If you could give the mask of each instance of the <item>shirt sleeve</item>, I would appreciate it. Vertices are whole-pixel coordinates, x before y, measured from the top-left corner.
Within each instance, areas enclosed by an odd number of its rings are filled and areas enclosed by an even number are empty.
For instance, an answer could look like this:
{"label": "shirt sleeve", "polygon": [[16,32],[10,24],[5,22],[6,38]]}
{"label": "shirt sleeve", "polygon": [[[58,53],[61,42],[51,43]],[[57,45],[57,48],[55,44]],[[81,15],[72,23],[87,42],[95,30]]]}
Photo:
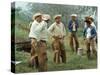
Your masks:
{"label": "shirt sleeve", "polygon": [[77,26],[77,28],[79,28],[79,24],[78,20],[76,20]]}
{"label": "shirt sleeve", "polygon": [[68,24],[68,28],[70,31],[71,22],[70,20]]}
{"label": "shirt sleeve", "polygon": [[97,33],[96,32],[95,27],[93,27],[91,33],[92,33],[91,38],[94,38],[95,37]]}
{"label": "shirt sleeve", "polygon": [[54,29],[54,24],[52,24],[48,29],[49,34],[52,35],[54,34],[52,33]]}
{"label": "shirt sleeve", "polygon": [[93,21],[92,25],[95,29],[96,31],[96,26]]}
{"label": "shirt sleeve", "polygon": [[35,24],[34,22],[33,22],[30,29],[30,32],[34,32]]}
{"label": "shirt sleeve", "polygon": [[30,28],[29,37],[34,37],[33,33],[36,31],[34,31],[35,25],[35,23],[33,22]]}

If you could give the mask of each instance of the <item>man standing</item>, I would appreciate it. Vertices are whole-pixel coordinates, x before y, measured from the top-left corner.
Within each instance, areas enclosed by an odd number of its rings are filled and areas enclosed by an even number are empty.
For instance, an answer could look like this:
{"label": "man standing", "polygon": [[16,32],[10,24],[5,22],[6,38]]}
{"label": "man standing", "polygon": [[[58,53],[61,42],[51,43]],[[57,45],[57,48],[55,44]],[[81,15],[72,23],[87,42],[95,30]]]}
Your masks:
{"label": "man standing", "polygon": [[[94,22],[94,20],[92,16],[90,16],[89,19],[90,22],[91,20],[91,24],[95,29],[97,33],[97,28]],[[98,39],[97,41],[97,36],[96,34],[95,41],[97,45]]]}
{"label": "man standing", "polygon": [[61,15],[55,15],[54,17],[55,21],[48,29],[51,34],[52,38],[53,36],[53,41],[52,46],[54,53],[54,62],[56,63],[60,63],[60,58],[61,58],[63,63],[66,63],[66,54],[64,46],[64,39],[66,35],[66,31],[64,25],[61,21]]}
{"label": "man standing", "polygon": [[[91,23],[91,27],[92,25],[95,29],[97,33],[97,29],[96,26],[94,22],[94,20],[92,16],[86,16],[85,19],[85,24],[84,28],[88,27],[87,26],[87,25],[86,21],[90,21]],[[97,36],[96,34],[95,41],[97,45]]]}
{"label": "man standing", "polygon": [[91,54],[90,45],[92,49],[94,55],[97,56],[97,53],[95,47],[95,40],[94,39],[96,35],[96,31],[94,26],[90,25],[92,24],[92,22],[88,20],[89,21],[85,21],[87,25],[87,26],[84,30],[84,34],[83,34],[86,39],[86,46],[87,52],[87,56],[90,60],[91,56]]}
{"label": "man standing", "polygon": [[31,47],[32,45],[31,50],[31,57],[30,62],[31,60],[32,65],[35,65],[39,72],[40,71],[47,71],[47,57],[46,48],[47,34],[47,23],[42,20],[42,14],[41,13],[37,13],[32,17],[34,18],[34,22],[33,22],[31,27],[30,30],[29,36],[31,40]]}
{"label": "man standing", "polygon": [[[69,22],[68,27],[70,34],[70,45],[73,52],[76,51],[76,53],[79,47],[79,44],[78,39],[76,34],[79,26],[77,18],[77,15],[76,14],[72,14],[71,16],[71,20]],[[74,44],[75,44],[76,45],[74,45]],[[75,46],[75,49],[74,47]]]}

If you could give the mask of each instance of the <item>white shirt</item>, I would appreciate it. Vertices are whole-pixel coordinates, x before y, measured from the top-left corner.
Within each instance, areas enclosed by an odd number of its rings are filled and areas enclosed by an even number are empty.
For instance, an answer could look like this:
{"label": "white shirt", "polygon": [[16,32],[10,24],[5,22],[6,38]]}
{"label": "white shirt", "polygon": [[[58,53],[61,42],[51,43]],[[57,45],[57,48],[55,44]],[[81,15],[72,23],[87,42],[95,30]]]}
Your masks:
{"label": "white shirt", "polygon": [[75,22],[72,23],[73,29],[73,31],[76,31],[76,27]]}
{"label": "white shirt", "polygon": [[39,23],[35,20],[32,24],[32,25],[30,29],[29,37],[32,38],[36,38],[38,40],[36,41],[43,40],[47,41],[47,35],[48,37],[47,32],[47,23],[44,21],[43,21]]}
{"label": "white shirt", "polygon": [[62,37],[66,35],[66,31],[63,23],[62,22],[59,24],[58,25],[55,21],[48,29],[48,30],[51,34],[53,36],[61,36]]}
{"label": "white shirt", "polygon": [[90,38],[91,36],[91,29],[92,28],[88,27],[86,32],[87,34],[86,33],[86,38]]}

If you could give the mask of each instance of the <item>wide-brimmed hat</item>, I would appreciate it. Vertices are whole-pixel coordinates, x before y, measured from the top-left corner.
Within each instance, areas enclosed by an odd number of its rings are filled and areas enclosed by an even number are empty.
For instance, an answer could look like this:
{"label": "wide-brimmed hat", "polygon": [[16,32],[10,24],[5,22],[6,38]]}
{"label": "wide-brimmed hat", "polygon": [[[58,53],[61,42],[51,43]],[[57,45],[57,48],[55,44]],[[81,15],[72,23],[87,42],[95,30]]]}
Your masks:
{"label": "wide-brimmed hat", "polygon": [[61,19],[62,15],[60,14],[56,15],[54,17],[55,20],[57,17],[60,17]]}
{"label": "wide-brimmed hat", "polygon": [[50,20],[51,18],[52,17],[48,14],[43,14],[42,17],[43,20]]}
{"label": "wide-brimmed hat", "polygon": [[93,22],[94,20],[93,16],[89,16],[89,20],[90,18]]}
{"label": "wide-brimmed hat", "polygon": [[71,16],[77,17],[77,14],[72,14],[69,16],[73,17]]}
{"label": "wide-brimmed hat", "polygon": [[33,20],[35,20],[37,16],[42,16],[42,14],[40,13],[35,13],[33,16]]}

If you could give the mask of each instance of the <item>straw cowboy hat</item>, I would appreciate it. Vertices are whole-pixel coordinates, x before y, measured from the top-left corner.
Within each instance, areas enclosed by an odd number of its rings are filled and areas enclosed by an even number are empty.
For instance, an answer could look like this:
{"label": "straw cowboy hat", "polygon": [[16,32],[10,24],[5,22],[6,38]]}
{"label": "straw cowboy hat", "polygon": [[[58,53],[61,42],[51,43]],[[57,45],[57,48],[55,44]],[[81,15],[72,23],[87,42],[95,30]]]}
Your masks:
{"label": "straw cowboy hat", "polygon": [[55,19],[59,17],[61,18],[63,16],[59,14],[60,15],[55,15],[54,18]]}
{"label": "straw cowboy hat", "polygon": [[35,13],[32,18],[34,20],[35,20],[37,16],[42,16],[42,13]]}
{"label": "straw cowboy hat", "polygon": [[49,14],[43,14],[42,17],[43,20],[50,20],[51,18]]}
{"label": "straw cowboy hat", "polygon": [[77,14],[73,14],[72,13],[71,18],[72,16],[77,17]]}

